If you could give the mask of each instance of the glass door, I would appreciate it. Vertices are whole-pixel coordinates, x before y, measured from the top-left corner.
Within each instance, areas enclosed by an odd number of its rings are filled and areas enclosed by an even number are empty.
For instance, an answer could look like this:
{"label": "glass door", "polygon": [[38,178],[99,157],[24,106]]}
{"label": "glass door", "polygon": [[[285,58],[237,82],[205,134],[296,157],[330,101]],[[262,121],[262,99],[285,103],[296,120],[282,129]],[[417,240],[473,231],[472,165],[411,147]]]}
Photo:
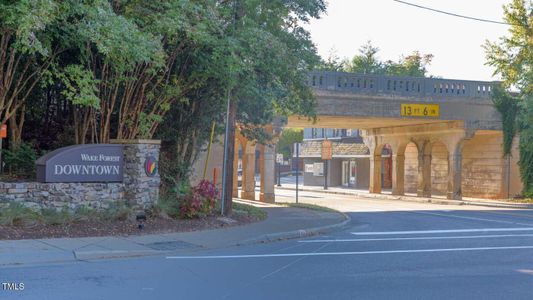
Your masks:
{"label": "glass door", "polygon": [[355,187],[357,183],[357,179],[356,181],[357,175],[357,170],[356,161],[350,161],[349,176],[349,185]]}
{"label": "glass door", "polygon": [[345,186],[349,186],[350,180],[350,173],[349,162],[347,161],[343,161],[342,164],[342,185]]}

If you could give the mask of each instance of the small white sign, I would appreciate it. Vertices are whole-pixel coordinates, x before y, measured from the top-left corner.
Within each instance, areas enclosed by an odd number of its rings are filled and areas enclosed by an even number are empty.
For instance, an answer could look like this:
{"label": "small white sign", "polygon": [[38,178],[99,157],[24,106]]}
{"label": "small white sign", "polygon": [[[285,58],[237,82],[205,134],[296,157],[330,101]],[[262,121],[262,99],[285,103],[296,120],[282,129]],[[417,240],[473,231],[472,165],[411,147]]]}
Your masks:
{"label": "small white sign", "polygon": [[312,164],[305,164],[305,172],[308,173],[313,173],[314,171],[314,165]]}
{"label": "small white sign", "polygon": [[314,163],[314,170],[313,175],[316,176],[324,176],[324,163]]}
{"label": "small white sign", "polygon": [[276,163],[281,163],[279,164],[283,163],[284,159],[283,158],[283,154],[276,154]]}

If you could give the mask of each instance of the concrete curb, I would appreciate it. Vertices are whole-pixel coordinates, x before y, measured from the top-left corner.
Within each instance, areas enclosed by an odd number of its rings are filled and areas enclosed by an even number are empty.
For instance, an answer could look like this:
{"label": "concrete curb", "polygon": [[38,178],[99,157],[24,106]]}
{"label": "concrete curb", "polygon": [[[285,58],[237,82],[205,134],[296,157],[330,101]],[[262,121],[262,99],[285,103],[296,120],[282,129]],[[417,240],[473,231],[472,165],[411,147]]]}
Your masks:
{"label": "concrete curb", "polygon": [[256,238],[245,240],[237,243],[236,246],[253,245],[253,244],[273,242],[276,241],[293,239],[307,237],[330,232],[336,229],[342,228],[351,222],[351,217],[346,214],[342,212],[336,212],[344,216],[345,220],[340,223],[306,229],[297,230],[272,234],[267,234],[259,236]]}
{"label": "concrete curb", "polygon": [[[410,202],[439,204],[444,205],[466,205],[490,207],[501,208],[530,209],[533,209],[533,204],[519,203],[486,202],[466,200],[454,200],[431,198],[422,197],[400,196],[381,194],[368,194],[333,191],[328,190],[328,191],[308,189],[299,189],[299,191],[323,193],[328,194],[332,194],[354,196],[370,199],[391,200],[396,200]],[[276,189],[285,190],[294,190],[294,188],[276,187]]]}
{"label": "concrete curb", "polygon": [[74,260],[79,261],[90,260],[109,259],[148,256],[159,255],[169,253],[171,252],[169,251],[153,250],[98,250],[94,251],[74,251]]}
{"label": "concrete curb", "polygon": [[[3,263],[0,262],[0,266],[44,264],[66,263],[80,261],[102,260],[109,259],[131,258],[136,257],[164,255],[170,255],[177,252],[174,250],[156,250],[146,249],[124,250],[104,250],[84,250],[62,251],[61,257],[47,258],[38,260],[28,261],[23,258]],[[341,212],[336,212],[344,217],[344,221],[334,224],[305,229],[274,233],[275,234],[264,234],[252,239],[243,240],[228,244],[219,248],[225,248],[235,246],[239,246],[270,242],[282,240],[300,238],[319,234],[329,232],[342,227],[349,223],[351,219],[349,216]],[[215,249],[219,247],[210,248],[200,247],[204,250],[209,249]]]}

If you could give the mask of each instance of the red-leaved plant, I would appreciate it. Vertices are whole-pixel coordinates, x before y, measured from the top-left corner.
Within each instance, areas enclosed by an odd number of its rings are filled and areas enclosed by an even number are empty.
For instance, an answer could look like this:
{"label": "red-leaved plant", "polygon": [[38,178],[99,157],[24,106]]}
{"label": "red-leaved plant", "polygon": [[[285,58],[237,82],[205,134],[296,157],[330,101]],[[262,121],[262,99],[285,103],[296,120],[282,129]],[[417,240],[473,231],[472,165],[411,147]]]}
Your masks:
{"label": "red-leaved plant", "polygon": [[205,217],[211,215],[216,205],[217,200],[219,196],[219,192],[215,185],[211,182],[206,180],[202,180],[199,184],[192,189],[192,193],[186,195],[182,200],[180,207],[180,216],[183,218],[196,218]]}

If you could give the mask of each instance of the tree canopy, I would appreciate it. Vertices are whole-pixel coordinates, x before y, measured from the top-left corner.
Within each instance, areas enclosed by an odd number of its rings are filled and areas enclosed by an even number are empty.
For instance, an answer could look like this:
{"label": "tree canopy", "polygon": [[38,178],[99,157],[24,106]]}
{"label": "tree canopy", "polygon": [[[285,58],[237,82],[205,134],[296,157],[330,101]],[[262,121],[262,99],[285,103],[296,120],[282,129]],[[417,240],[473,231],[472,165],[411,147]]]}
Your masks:
{"label": "tree canopy", "polygon": [[[533,128],[531,124],[533,124],[533,2],[529,0],[514,0],[503,7],[504,11],[504,19],[509,25],[509,35],[502,37],[496,42],[487,41],[485,45],[487,64],[495,68],[495,74],[500,75],[503,81],[502,89],[498,89],[492,94],[495,105],[502,115],[504,131],[504,154],[510,154],[513,138],[517,132],[520,137],[519,147],[520,157],[519,161],[521,176],[524,186],[524,194],[529,197],[533,197]],[[518,91],[511,93],[513,89]]]}
{"label": "tree canopy", "polygon": [[378,55],[380,49],[373,45],[371,41],[367,41],[367,43],[360,47],[357,54],[350,59],[341,59],[332,51],[328,58],[321,63],[321,68],[325,70],[336,71],[341,71],[366,74],[376,74],[396,76],[401,76],[424,77],[428,76],[427,71],[427,66],[430,65],[433,58],[433,54],[422,54],[417,50],[408,55],[400,57],[398,61],[389,60],[385,61],[381,60]]}
{"label": "tree canopy", "polygon": [[189,167],[208,138],[213,121],[218,133],[222,132],[227,101],[235,108],[234,121],[249,138],[265,142],[270,136],[260,129],[275,117],[294,113],[310,116],[314,114],[314,98],[306,83],[307,75],[320,61],[309,34],[302,26],[312,18],[318,18],[326,9],[324,0],[231,0],[129,0],[123,1],[101,0],[78,1],[74,0],[9,0],[0,2],[0,122],[9,124],[9,147],[16,150],[23,142],[31,142],[35,148],[48,150],[75,143],[105,143],[112,139],[162,138],[171,172],[166,174],[176,180],[184,178]]}

